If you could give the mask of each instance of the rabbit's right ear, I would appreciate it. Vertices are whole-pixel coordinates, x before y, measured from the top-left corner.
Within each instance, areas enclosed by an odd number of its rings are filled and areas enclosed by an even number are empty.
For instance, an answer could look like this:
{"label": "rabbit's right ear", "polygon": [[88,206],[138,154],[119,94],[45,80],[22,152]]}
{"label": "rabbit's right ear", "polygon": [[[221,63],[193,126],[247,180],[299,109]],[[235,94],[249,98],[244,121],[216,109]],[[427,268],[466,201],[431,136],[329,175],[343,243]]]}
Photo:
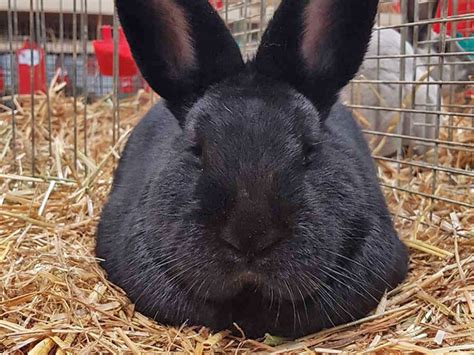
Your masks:
{"label": "rabbit's right ear", "polygon": [[[414,23],[420,21],[431,20],[435,18],[439,3],[439,0],[426,0],[422,1],[418,0],[412,0],[408,1],[407,8],[407,18],[410,23]],[[428,23],[423,25],[418,25],[418,36],[417,41],[424,41],[428,39],[429,35],[429,27]],[[408,29],[408,40],[412,45],[414,42],[414,27],[410,26]],[[415,14],[416,10],[418,11],[418,15]],[[418,4],[416,7],[416,2]]]}
{"label": "rabbit's right ear", "polygon": [[327,112],[337,99],[337,94],[353,77],[361,65],[368,46],[378,6],[378,0],[283,0],[263,37],[256,59],[256,65],[259,72],[278,80],[284,81],[292,85],[298,90],[312,100],[318,109],[323,112]]}
{"label": "rabbit's right ear", "polygon": [[244,66],[239,48],[221,18],[207,0],[116,0],[116,5],[121,23],[135,59],[144,77],[155,91],[164,98],[178,111],[184,106],[188,105],[199,96],[210,86],[240,71]]}

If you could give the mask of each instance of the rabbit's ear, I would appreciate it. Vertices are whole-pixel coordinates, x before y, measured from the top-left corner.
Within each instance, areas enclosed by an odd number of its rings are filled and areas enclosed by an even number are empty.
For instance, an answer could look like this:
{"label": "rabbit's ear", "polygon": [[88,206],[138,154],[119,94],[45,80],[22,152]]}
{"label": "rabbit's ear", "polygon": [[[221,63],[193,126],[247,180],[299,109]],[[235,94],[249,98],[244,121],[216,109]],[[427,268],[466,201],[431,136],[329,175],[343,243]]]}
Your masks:
{"label": "rabbit's ear", "polygon": [[378,5],[378,0],[283,0],[281,4],[263,37],[256,59],[257,71],[272,77],[289,83],[312,100],[318,109],[327,111],[337,99],[338,91],[350,81],[359,69],[367,49]]}
{"label": "rabbit's ear", "polygon": [[[408,22],[413,23],[420,21],[424,21],[434,19],[438,8],[439,0],[430,0],[421,2],[420,0],[413,0],[408,2],[407,7],[407,16]],[[418,25],[418,35],[417,42],[429,40],[429,33],[430,29],[428,23],[423,25]],[[414,27],[410,26],[408,29],[408,40],[412,45],[414,42]],[[416,2],[418,2],[418,9],[416,9]],[[418,11],[418,15],[415,14],[416,10]]]}
{"label": "rabbit's ear", "polygon": [[123,27],[134,57],[144,77],[155,91],[173,105],[178,105],[182,102],[188,103],[190,97],[194,98],[200,95],[208,87],[240,71],[244,65],[239,48],[222,20],[207,0],[115,0],[121,23]]}

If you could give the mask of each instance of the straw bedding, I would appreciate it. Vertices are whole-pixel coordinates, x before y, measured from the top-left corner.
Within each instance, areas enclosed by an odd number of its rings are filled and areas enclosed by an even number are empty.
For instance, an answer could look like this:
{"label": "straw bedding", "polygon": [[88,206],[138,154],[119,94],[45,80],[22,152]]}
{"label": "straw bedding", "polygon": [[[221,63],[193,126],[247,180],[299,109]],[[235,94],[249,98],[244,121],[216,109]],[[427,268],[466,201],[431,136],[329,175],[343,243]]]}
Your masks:
{"label": "straw bedding", "polygon": [[[107,98],[87,106],[87,154],[84,153],[84,105],[79,100],[77,108],[79,164],[76,171],[73,161],[74,131],[74,108],[72,99],[63,96],[60,85],[50,89],[52,138],[51,151],[48,142],[48,110],[44,96],[35,96],[36,177],[31,179],[31,103],[28,97],[16,99],[16,169],[12,163],[12,135],[10,110],[0,102],[0,259],[0,353],[58,354],[107,352],[114,353],[135,353],[175,351],[194,353],[224,352],[335,353],[343,352],[418,353],[474,352],[474,211],[462,206],[457,207],[442,201],[432,200],[389,189],[385,190],[399,233],[411,250],[411,271],[407,281],[396,290],[386,295],[376,311],[365,319],[290,342],[272,336],[256,341],[224,332],[215,334],[198,327],[166,328],[137,313],[122,291],[107,281],[94,258],[94,236],[100,210],[109,190],[113,169],[130,129],[150,105],[150,95],[142,93],[120,103],[120,122],[122,129],[115,145],[112,141],[112,102]],[[433,171],[419,167],[402,167],[399,171],[396,164],[384,161],[379,167],[383,182],[390,185],[400,184],[427,194],[431,193]],[[472,177],[448,174],[441,171],[437,174],[437,195],[469,204],[473,204]],[[448,168],[472,169],[474,153],[468,150],[456,151],[439,148],[439,162]],[[474,144],[473,130],[453,130],[454,140]],[[454,123],[467,125],[466,121],[454,119]],[[440,134],[446,139],[450,133],[443,130]]]}

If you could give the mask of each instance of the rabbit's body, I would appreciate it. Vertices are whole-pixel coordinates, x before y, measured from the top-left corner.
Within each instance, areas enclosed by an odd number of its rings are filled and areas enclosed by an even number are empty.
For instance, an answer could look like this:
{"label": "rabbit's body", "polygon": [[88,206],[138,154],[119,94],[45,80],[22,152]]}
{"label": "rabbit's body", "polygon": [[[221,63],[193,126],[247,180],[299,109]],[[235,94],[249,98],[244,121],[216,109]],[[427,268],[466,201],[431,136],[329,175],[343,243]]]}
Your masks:
{"label": "rabbit's body", "polygon": [[[153,61],[154,69],[173,64],[173,69],[199,69],[197,74],[182,76],[179,71],[153,70],[148,66],[149,45],[142,48],[134,34],[136,26],[151,23],[151,18],[131,18],[136,2],[119,0],[118,10],[136,58],[155,90],[165,93],[165,100],[157,104],[136,127],[127,144],[117,170],[110,198],[104,209],[98,231],[97,254],[110,279],[125,290],[139,311],[164,323],[178,326],[184,323],[208,326],[215,330],[230,328],[235,321],[252,338],[268,333],[294,337],[359,318],[375,308],[383,293],[403,280],[407,269],[407,254],[394,229],[379,186],[367,144],[351,115],[336,99],[337,92],[357,70],[363,55],[378,1],[368,0],[366,5],[350,2],[285,0],[267,32],[255,61],[243,65],[234,49],[235,43],[206,0],[182,0],[138,1],[142,16],[155,12],[158,33],[172,33],[165,25],[186,28],[179,17],[183,10],[194,26],[193,45],[198,52],[195,58],[171,60],[158,48]],[[358,53],[352,63],[346,62],[346,70],[332,71],[330,65],[317,75],[310,68],[298,71],[310,62],[277,63],[274,58],[297,61],[306,55],[282,56],[299,43],[297,32],[282,31],[281,23],[302,15],[319,16],[322,9],[331,17],[334,10],[330,4],[337,4],[340,17],[362,20],[352,52]],[[227,60],[209,65],[200,62],[215,47]],[[217,33],[220,43],[199,53],[200,46]],[[178,16],[176,23],[160,22],[161,16],[169,11]],[[313,51],[314,32],[308,38],[302,37],[306,51]],[[337,47],[331,60],[336,62],[347,48]],[[192,20],[200,11],[209,16],[205,22]],[[333,45],[320,39],[315,42],[318,46]],[[181,51],[187,40],[178,36]],[[310,83],[305,77],[318,79]],[[331,81],[324,81],[329,72]],[[170,87],[162,88],[167,80]]]}
{"label": "rabbit's body", "polygon": [[[191,217],[179,213],[180,209],[188,210],[188,206],[199,205],[200,201],[193,196],[194,191],[185,189],[171,190],[181,195],[179,207],[173,201],[154,199],[149,196],[161,196],[157,191],[177,177],[169,177],[170,159],[180,147],[181,130],[174,116],[162,103],[158,103],[143,119],[130,138],[117,171],[111,197],[104,210],[99,233],[98,255],[108,257],[102,266],[108,271],[110,280],[122,287],[137,304],[137,309],[160,320],[178,325],[188,320],[192,324],[204,324],[220,330],[229,327],[236,321],[250,335],[261,335],[260,330],[276,334],[291,334],[300,335],[346,321],[357,319],[372,309],[386,288],[395,286],[402,278],[403,272],[394,267],[393,274],[377,276],[388,262],[398,265],[407,265],[404,256],[395,261],[402,247],[391,225],[390,216],[379,212],[386,209],[383,196],[378,188],[373,165],[367,145],[350,113],[341,104],[336,104],[321,129],[321,156],[328,155],[324,160],[338,163],[317,168],[325,171],[325,179],[307,175],[305,184],[318,186],[319,196],[308,194],[302,198],[312,199],[318,197],[319,210],[318,230],[324,225],[326,232],[313,242],[311,253],[314,262],[319,259],[313,270],[291,270],[291,265],[284,265],[273,275],[259,276],[260,280],[253,280],[252,272],[258,272],[258,266],[245,268],[246,261],[235,262],[234,258],[224,253],[211,257],[218,252],[206,247],[206,235],[201,235],[193,225],[195,221],[186,219]],[[292,238],[268,255],[268,262],[285,256],[285,249],[292,248],[292,240],[297,242],[300,237],[295,233]],[[292,295],[279,295],[277,288],[272,291],[272,284],[278,285],[281,280],[272,280],[279,274],[288,277]],[[319,256],[325,237],[340,238],[341,243],[330,250],[333,255]],[[345,227],[349,218],[353,218],[351,241],[339,233],[338,220],[344,220]],[[170,240],[174,243],[180,240],[181,253],[173,263],[169,258]],[[306,271],[326,284],[326,289],[309,294],[315,282]],[[152,224],[143,220],[143,210],[156,213]],[[333,271],[332,275],[319,275],[320,263],[325,263],[323,273]],[[300,277],[302,286],[290,284],[292,277]],[[184,168],[180,179],[191,178],[193,171],[186,172]],[[264,294],[258,296],[253,289],[259,285],[264,288]],[[171,230],[168,225],[170,216],[176,216],[175,225]],[[259,107],[242,108],[254,113],[259,112]],[[389,250],[383,250],[387,239],[391,242]],[[354,216],[354,211],[365,211],[361,217]],[[295,316],[291,298],[294,297],[297,312]],[[215,278],[206,282],[198,291],[207,276]],[[369,276],[374,283],[367,284],[365,275]],[[189,274],[175,277],[188,268]],[[348,299],[358,299],[353,304],[346,304]],[[310,326],[307,319],[318,319]],[[298,257],[304,260],[307,255],[303,252]],[[194,242],[187,245],[186,240],[191,238]],[[155,254],[154,250],[161,249],[162,253]],[[271,291],[274,299],[271,306]],[[356,257],[355,249],[361,258]],[[238,115],[246,112],[234,112]]]}

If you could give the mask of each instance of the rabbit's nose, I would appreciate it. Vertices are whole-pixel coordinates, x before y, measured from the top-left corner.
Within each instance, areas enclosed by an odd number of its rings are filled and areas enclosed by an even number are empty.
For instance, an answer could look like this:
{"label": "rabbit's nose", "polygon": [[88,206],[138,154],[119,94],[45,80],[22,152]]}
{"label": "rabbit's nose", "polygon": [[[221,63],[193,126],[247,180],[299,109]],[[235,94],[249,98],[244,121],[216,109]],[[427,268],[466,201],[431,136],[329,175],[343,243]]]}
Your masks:
{"label": "rabbit's nose", "polygon": [[234,249],[243,254],[248,255],[257,255],[270,249],[281,240],[283,239],[282,235],[275,230],[261,231],[256,230],[254,231],[249,230],[243,226],[239,226],[239,228],[226,228],[222,234],[221,239]]}

